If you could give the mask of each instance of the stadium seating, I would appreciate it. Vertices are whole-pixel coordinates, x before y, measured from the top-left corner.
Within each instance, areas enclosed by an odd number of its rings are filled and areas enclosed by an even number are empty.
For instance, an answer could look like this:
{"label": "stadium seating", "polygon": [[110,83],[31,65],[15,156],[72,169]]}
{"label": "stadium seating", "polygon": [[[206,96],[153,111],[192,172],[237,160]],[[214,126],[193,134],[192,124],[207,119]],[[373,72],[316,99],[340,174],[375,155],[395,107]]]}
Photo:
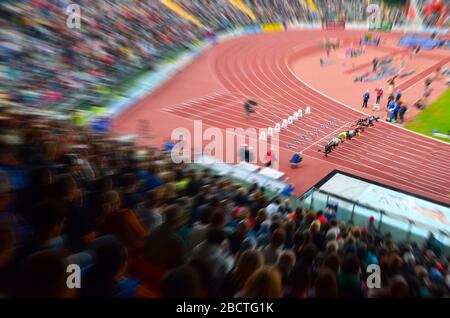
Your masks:
{"label": "stadium seating", "polygon": [[[235,167],[216,164],[212,170],[185,164],[174,164],[166,150],[139,146],[132,139],[109,135],[106,122],[96,122],[89,126],[74,125],[70,119],[20,111],[17,105],[60,110],[101,105],[114,98],[123,83],[143,71],[151,68],[204,36],[204,30],[170,11],[158,1],[121,1],[122,6],[113,1],[78,0],[84,25],[81,29],[65,28],[65,11],[56,0],[16,0],[0,2],[2,82],[6,83],[0,102],[0,296],[5,297],[66,297],[81,298],[104,297],[138,298],[149,297],[212,297],[307,298],[448,297],[450,290],[449,256],[443,255],[440,243],[433,235],[422,245],[412,242],[395,241],[390,234],[378,232],[371,218],[367,225],[355,226],[337,220],[332,212],[307,210],[295,198],[278,195],[273,189],[282,190],[285,184],[254,173],[250,184],[234,180],[219,171],[235,171]],[[175,0],[178,4],[214,31],[255,23],[252,18],[228,2]],[[277,1],[275,6],[264,0],[244,0],[244,4],[255,14],[257,23],[300,21],[318,21],[319,15],[308,3],[294,0]],[[367,17],[359,1],[337,1],[338,7],[329,5],[329,1],[316,1],[319,9],[336,18],[344,11],[347,21],[362,21]],[[71,264],[81,266],[81,289],[66,289],[66,267]],[[380,289],[370,289],[367,283],[367,267],[371,264],[379,265],[383,274]],[[294,189],[290,185],[285,193],[291,194]]]}

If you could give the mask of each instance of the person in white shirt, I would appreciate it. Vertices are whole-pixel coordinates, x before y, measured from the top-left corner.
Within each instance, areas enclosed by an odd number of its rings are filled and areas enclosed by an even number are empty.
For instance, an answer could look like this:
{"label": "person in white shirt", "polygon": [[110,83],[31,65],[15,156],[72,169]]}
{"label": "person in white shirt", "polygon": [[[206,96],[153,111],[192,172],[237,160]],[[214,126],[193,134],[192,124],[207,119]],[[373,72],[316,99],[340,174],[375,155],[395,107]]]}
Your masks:
{"label": "person in white shirt", "polygon": [[273,200],[266,208],[267,213],[269,218],[275,213],[277,213],[279,210],[281,202],[279,202],[281,201],[277,198]]}

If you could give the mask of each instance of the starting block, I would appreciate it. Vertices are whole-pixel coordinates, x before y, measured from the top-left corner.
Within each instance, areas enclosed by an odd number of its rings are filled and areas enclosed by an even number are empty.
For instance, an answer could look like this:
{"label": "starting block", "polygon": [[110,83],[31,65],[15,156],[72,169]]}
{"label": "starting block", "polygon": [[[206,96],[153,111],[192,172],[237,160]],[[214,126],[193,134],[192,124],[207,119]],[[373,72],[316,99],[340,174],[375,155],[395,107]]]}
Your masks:
{"label": "starting block", "polygon": [[288,122],[285,118],[282,122],[281,127],[284,129],[286,129],[288,124]]}
{"label": "starting block", "polygon": [[299,118],[303,116],[303,112],[300,108],[298,111],[298,116]]}
{"label": "starting block", "polygon": [[273,134],[273,128],[271,127],[270,126],[267,130],[267,134],[268,136],[272,136]]}
{"label": "starting block", "polygon": [[280,132],[281,128],[281,127],[280,123],[277,123],[274,128],[275,133],[276,132]]}
{"label": "starting block", "polygon": [[288,124],[292,124],[293,122],[293,116],[289,116],[287,122],[288,120]]}
{"label": "starting block", "polygon": [[265,131],[261,131],[259,137],[260,140],[266,141],[267,139],[267,137]]}
{"label": "starting block", "polygon": [[286,144],[286,147],[289,149],[293,149],[298,150],[298,147],[295,146],[291,144]]}
{"label": "starting block", "polygon": [[294,120],[298,120],[299,116],[298,112],[296,112],[293,114],[293,118]]}
{"label": "starting block", "polygon": [[305,114],[311,114],[311,109],[308,105],[308,107],[306,107]]}

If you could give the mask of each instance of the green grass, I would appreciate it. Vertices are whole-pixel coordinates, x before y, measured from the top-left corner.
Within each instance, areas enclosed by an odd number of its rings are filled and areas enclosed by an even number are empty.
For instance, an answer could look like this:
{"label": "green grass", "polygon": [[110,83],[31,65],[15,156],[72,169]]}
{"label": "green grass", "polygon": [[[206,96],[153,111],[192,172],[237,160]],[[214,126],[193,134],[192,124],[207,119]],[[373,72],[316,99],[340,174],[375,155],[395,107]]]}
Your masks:
{"label": "green grass", "polygon": [[450,89],[446,89],[448,90],[440,96],[435,102],[431,104],[424,110],[420,113],[404,127],[410,130],[450,143],[450,139],[442,138],[434,136],[431,132],[433,130],[439,130],[439,133],[446,134],[450,131]]}

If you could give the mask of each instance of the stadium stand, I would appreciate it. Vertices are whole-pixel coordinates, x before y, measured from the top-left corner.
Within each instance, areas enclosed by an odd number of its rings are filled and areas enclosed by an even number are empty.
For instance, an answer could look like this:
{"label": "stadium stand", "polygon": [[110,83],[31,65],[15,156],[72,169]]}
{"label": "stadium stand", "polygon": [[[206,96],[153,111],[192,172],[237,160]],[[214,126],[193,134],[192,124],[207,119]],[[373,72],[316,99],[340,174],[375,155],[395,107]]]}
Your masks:
{"label": "stadium stand", "polygon": [[[226,177],[216,175],[209,170],[195,170],[190,165],[175,165],[167,158],[168,142],[165,149],[139,148],[130,141],[122,141],[73,126],[67,120],[20,113],[10,107],[2,107],[0,113],[2,139],[0,147],[0,291],[3,296],[56,297],[228,297],[234,296],[306,298],[313,297],[441,297],[449,293],[449,259],[443,255],[439,242],[431,236],[422,247],[412,242],[395,242],[389,234],[378,233],[371,218],[367,226],[358,227],[338,221],[329,213],[301,209],[292,198],[283,201],[278,195],[270,197],[265,189],[255,185],[245,186]],[[61,268],[69,263],[79,264],[82,269],[82,288],[77,295],[63,286],[66,278]],[[382,269],[382,288],[369,290],[365,284],[368,264],[378,264]]]}
{"label": "stadium stand", "polygon": [[[337,221],[330,213],[302,209],[294,199],[278,196],[255,184],[246,185],[187,164],[175,165],[169,158],[170,143],[163,149],[138,147],[132,140],[122,140],[72,124],[68,119],[21,112],[14,106],[5,106],[7,101],[37,108],[70,109],[79,104],[102,105],[122,82],[144,69],[150,69],[163,59],[203,36],[203,30],[167,9],[158,1],[127,1],[126,7],[111,1],[77,0],[85,9],[83,19],[90,27],[82,30],[59,32],[57,20],[66,19],[59,1],[3,1],[0,5],[0,22],[3,38],[0,61],[7,70],[2,72],[4,83],[0,115],[0,295],[6,297],[118,297],[122,298],[179,297],[337,298],[356,297],[444,297],[450,294],[450,259],[442,253],[441,245],[432,235],[423,246],[410,242],[395,242],[389,233],[378,233],[371,219],[367,226],[359,227]],[[178,4],[212,29],[219,30],[253,22],[251,18],[226,2],[199,1],[193,4],[189,1],[177,0]],[[299,1],[282,1],[273,6],[262,0],[245,0],[261,23],[288,21],[315,21],[319,18]],[[77,263],[82,269],[81,290],[68,289],[66,285],[66,266]],[[381,289],[369,289],[366,283],[368,264],[378,264],[383,271]],[[349,21],[359,21],[366,18],[354,0],[344,10]]]}

